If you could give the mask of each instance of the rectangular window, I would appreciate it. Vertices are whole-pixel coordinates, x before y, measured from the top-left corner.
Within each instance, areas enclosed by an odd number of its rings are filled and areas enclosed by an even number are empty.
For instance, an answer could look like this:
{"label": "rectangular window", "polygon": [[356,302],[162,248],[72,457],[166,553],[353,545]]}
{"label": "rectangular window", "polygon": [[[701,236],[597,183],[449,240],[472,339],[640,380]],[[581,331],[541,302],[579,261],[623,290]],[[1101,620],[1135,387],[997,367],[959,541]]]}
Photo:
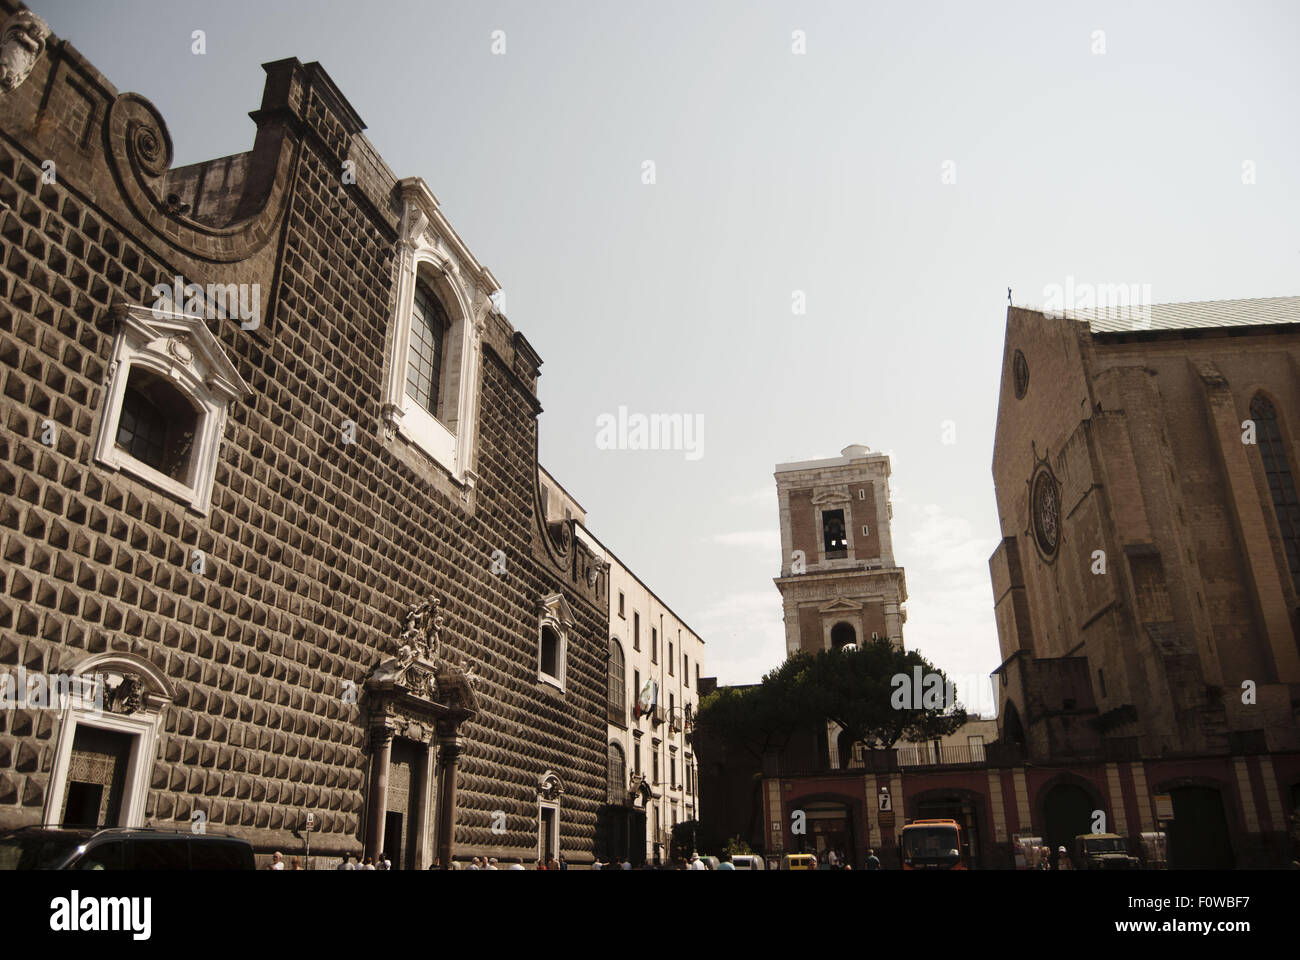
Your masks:
{"label": "rectangular window", "polygon": [[653,777],[652,782],[656,784],[660,783],[660,752],[658,746],[653,746],[652,751]]}
{"label": "rectangular window", "polygon": [[683,653],[683,681],[686,686],[690,685],[689,657]]}
{"label": "rectangular window", "polygon": [[618,597],[618,614],[620,617],[625,619],[625,594],[620,590]]}
{"label": "rectangular window", "polygon": [[869,525],[864,524],[862,527],[862,536],[869,536]]}
{"label": "rectangular window", "polygon": [[634,669],[634,674],[633,695],[639,718],[641,687],[641,682],[639,669]]}
{"label": "rectangular window", "polygon": [[675,662],[674,646],[672,642],[668,642],[668,661],[669,675],[672,676],[676,674],[674,672]]}
{"label": "rectangular window", "polygon": [[696,687],[698,691],[700,677],[698,660],[695,667],[695,673]]}
{"label": "rectangular window", "polygon": [[640,775],[642,771],[642,748],[639,740],[635,742],[634,753],[634,769],[636,774]]}
{"label": "rectangular window", "polygon": [[859,488],[858,493],[858,500],[865,500],[865,488]]}
{"label": "rectangular window", "polygon": [[676,776],[676,757],[670,757],[670,784],[672,789],[676,789],[677,785]]}
{"label": "rectangular window", "polygon": [[823,535],[825,555],[827,559],[835,559],[847,557],[847,542],[844,515],[843,509],[823,511],[822,516]]}
{"label": "rectangular window", "polygon": [[635,650],[640,650],[640,617],[639,612],[634,612],[633,619],[633,645]]}
{"label": "rectangular window", "polygon": [[651,657],[652,663],[658,663],[658,654],[657,639],[658,635],[657,628],[652,627],[652,636]]}

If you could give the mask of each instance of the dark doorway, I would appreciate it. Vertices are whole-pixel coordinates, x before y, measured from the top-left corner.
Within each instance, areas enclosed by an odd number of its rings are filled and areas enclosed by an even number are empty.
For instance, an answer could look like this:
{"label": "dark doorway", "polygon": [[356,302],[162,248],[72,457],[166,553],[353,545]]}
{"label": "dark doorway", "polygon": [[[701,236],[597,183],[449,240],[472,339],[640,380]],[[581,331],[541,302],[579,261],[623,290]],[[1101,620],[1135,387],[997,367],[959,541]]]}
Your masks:
{"label": "dark doorway", "polygon": [[404,866],[402,860],[403,838],[403,826],[404,822],[403,813],[388,811],[385,816],[384,853],[392,863],[394,869],[400,869]]}
{"label": "dark doorway", "polygon": [[1044,801],[1044,811],[1046,823],[1045,837],[1054,869],[1058,868],[1059,848],[1063,846],[1069,851],[1073,849],[1074,839],[1077,835],[1091,832],[1092,812],[1095,808],[1094,802],[1086,790],[1074,784],[1060,783],[1049,790]]}
{"label": "dark doorway", "polygon": [[915,802],[915,819],[953,819],[961,825],[962,831],[963,853],[969,866],[973,868],[981,865],[982,849],[982,838],[978,806],[966,796],[955,795],[947,797],[933,796]]}
{"label": "dark doorway", "polygon": [[104,730],[79,724],[76,730],[68,769],[62,820],[63,826],[80,827],[119,826],[126,778],[134,737],[130,734]]}
{"label": "dark doorway", "polygon": [[1170,869],[1231,869],[1234,865],[1231,840],[1221,794],[1217,789],[1201,786],[1184,786],[1170,790],[1174,811],[1174,819],[1168,826],[1168,864]]}
{"label": "dark doorway", "polygon": [[556,810],[549,807],[542,807],[540,811],[540,845],[541,855],[544,865],[556,856],[554,831]]}
{"label": "dark doorway", "polygon": [[420,748],[412,741],[396,737],[391,748],[383,849],[395,869],[418,870],[416,859],[418,840],[416,826],[421,805],[420,790]]}
{"label": "dark doorway", "polygon": [[830,863],[829,853],[833,850],[839,863],[852,863],[857,866],[857,850],[853,819],[853,809],[849,804],[833,802],[806,803],[804,809],[807,820],[807,834],[799,838],[801,852],[811,852],[817,855],[819,864]]}

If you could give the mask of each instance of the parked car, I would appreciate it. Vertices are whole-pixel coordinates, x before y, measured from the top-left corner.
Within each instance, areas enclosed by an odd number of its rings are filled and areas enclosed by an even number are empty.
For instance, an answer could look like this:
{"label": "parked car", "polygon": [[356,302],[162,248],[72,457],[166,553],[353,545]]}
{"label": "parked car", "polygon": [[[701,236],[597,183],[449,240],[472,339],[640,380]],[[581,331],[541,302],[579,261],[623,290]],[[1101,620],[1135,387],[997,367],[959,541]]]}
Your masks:
{"label": "parked car", "polygon": [[26,827],[0,833],[0,870],[255,870],[253,847],[248,841],[230,836],[144,828],[75,829],[64,828]]}
{"label": "parked car", "polygon": [[1140,869],[1139,859],[1128,852],[1126,838],[1112,833],[1090,834],[1076,835],[1074,845],[1074,864],[1078,869],[1093,870]]}
{"label": "parked car", "polygon": [[791,871],[809,871],[816,870],[817,861],[815,856],[811,854],[787,854],[785,858],[784,869]]}
{"label": "parked car", "polygon": [[736,871],[747,870],[761,871],[765,869],[765,865],[763,857],[756,855],[751,855],[738,854],[731,857],[731,861]]}

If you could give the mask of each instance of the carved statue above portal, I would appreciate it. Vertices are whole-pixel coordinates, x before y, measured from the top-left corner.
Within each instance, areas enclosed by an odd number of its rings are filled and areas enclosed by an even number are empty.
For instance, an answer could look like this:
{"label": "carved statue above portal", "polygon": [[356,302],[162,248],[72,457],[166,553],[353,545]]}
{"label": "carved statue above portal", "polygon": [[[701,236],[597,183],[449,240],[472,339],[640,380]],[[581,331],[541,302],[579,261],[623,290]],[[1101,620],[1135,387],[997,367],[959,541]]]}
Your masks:
{"label": "carved statue above portal", "polygon": [[404,688],[407,693],[416,697],[473,713],[479,709],[474,687],[480,680],[467,665],[462,655],[444,647],[440,638],[444,620],[440,598],[431,596],[408,607],[400,635],[391,641],[395,656],[380,662],[373,670],[366,683]]}
{"label": "carved statue above portal", "polygon": [[538,785],[538,793],[541,798],[547,800],[555,800],[563,791],[563,787],[558,775],[549,770],[539,776]]}
{"label": "carved statue above portal", "polygon": [[29,10],[24,9],[13,14],[0,29],[0,90],[11,91],[20,86],[27,78],[43,53],[51,31],[46,23]]}
{"label": "carved statue above portal", "polygon": [[144,685],[142,679],[138,675],[131,673],[125,673],[116,687],[105,692],[105,709],[111,713],[128,715],[136,712],[143,707]]}
{"label": "carved statue above portal", "polygon": [[412,651],[411,656],[431,661],[437,658],[440,651],[440,634],[444,621],[440,611],[441,600],[433,596],[409,607],[405,617],[403,632],[399,639],[399,658],[408,646]]}

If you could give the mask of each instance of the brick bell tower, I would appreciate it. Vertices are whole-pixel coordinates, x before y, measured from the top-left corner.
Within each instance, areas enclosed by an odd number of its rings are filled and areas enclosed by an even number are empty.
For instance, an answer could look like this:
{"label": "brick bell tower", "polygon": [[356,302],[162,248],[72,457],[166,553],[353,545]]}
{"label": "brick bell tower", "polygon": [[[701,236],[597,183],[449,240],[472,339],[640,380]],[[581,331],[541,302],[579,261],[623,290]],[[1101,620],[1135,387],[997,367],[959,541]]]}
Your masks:
{"label": "brick bell tower", "polygon": [[774,579],[783,599],[787,654],[801,650],[812,652],[870,640],[873,636],[890,639],[897,649],[903,648],[902,627],[907,615],[901,605],[907,600],[904,570],[895,564],[890,525],[892,514],[889,493],[890,458],[863,445],[849,445],[835,458],[779,464],[775,471],[779,504],[782,553],[781,575]]}

